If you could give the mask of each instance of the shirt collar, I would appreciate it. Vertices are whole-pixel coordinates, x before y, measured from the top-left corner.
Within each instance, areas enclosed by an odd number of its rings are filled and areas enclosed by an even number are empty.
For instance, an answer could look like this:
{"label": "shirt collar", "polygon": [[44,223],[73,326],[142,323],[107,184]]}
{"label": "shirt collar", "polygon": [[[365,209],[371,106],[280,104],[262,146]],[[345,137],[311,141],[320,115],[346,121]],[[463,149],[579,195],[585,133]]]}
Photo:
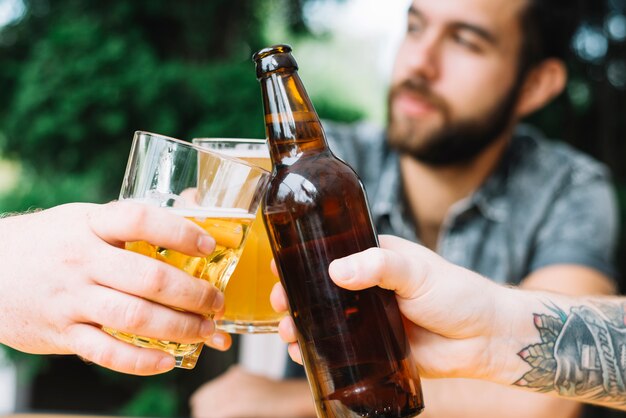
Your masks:
{"label": "shirt collar", "polygon": [[398,154],[390,149],[383,162],[380,179],[372,200],[373,203],[372,212],[373,221],[377,227],[382,227],[381,233],[392,233],[408,240],[415,242],[420,242],[416,232],[416,227],[412,217],[408,212],[404,199],[402,198],[403,194]]}
{"label": "shirt collar", "polygon": [[387,154],[387,158],[384,160],[381,175],[375,195],[374,204],[372,209],[373,215],[375,219],[389,214],[402,203],[402,199],[398,199],[402,194],[399,163],[399,159],[396,152],[391,151]]}
{"label": "shirt collar", "polygon": [[[495,170],[477,190],[470,196],[455,203],[451,209],[449,218],[456,218],[476,207],[482,216],[494,222],[506,222],[510,210],[506,196],[508,178],[517,161],[524,152],[528,144],[527,137],[534,133],[529,131],[529,126],[521,125],[516,131]],[[404,200],[399,198],[403,193],[402,188],[398,154],[390,149],[381,171],[381,176],[373,201],[372,215],[376,223],[382,217],[388,216],[392,224],[407,223],[414,227],[411,217],[406,212]]]}
{"label": "shirt collar", "polygon": [[510,211],[509,201],[511,200],[507,197],[507,189],[509,186],[509,180],[519,165],[519,162],[529,153],[535,142],[532,138],[541,134],[528,125],[519,125],[512,137],[501,159],[493,173],[489,176],[483,184],[471,197],[471,201],[480,211],[484,217],[495,222],[504,222],[508,219]]}

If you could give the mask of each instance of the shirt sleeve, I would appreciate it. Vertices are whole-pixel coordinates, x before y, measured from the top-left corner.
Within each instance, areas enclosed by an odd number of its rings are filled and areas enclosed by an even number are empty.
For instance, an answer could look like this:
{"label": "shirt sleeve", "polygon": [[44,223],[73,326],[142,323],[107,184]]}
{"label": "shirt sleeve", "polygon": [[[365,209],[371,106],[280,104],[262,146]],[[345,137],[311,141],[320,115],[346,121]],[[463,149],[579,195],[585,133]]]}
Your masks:
{"label": "shirt sleeve", "polygon": [[582,180],[572,182],[562,190],[554,201],[537,236],[536,245],[529,267],[529,271],[556,264],[577,264],[597,270],[614,279],[617,275],[614,263],[615,250],[618,232],[618,212],[614,187],[605,175],[595,175]]}

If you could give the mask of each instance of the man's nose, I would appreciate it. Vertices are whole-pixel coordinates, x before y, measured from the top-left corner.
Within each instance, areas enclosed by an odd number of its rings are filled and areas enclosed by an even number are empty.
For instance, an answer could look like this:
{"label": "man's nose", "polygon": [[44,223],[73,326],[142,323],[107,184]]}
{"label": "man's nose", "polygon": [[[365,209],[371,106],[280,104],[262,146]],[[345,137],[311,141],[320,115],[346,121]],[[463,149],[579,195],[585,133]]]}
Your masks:
{"label": "man's nose", "polygon": [[425,34],[417,39],[411,41],[411,45],[410,49],[406,51],[408,57],[405,57],[407,69],[412,75],[417,76],[429,81],[434,81],[440,76],[440,70],[441,42],[435,34]]}

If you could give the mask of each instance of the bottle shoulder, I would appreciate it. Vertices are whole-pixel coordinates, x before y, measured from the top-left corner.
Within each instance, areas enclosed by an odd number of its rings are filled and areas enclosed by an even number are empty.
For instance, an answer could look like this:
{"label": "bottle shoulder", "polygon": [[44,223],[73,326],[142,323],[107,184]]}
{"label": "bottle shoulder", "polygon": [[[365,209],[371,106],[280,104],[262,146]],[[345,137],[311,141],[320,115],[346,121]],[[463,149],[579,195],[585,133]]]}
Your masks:
{"label": "bottle shoulder", "polygon": [[[310,161],[304,161],[276,170],[265,197],[263,213],[269,223],[284,233],[288,231],[301,239],[323,242],[329,237],[344,237],[355,245],[349,244],[350,251],[345,254],[360,251],[377,244],[364,187],[355,172],[344,162],[335,158],[317,158]],[[363,235],[356,239],[356,231]]]}
{"label": "bottle shoulder", "polygon": [[342,212],[349,213],[353,211],[369,211],[364,188],[358,176],[347,164],[336,158],[319,158],[303,159],[289,166],[275,168],[265,199],[265,209],[272,212],[282,212],[286,211],[303,214],[311,211],[315,212],[320,208],[343,208]]}
{"label": "bottle shoulder", "polygon": [[320,176],[339,175],[353,177],[360,181],[359,177],[349,164],[338,158],[329,150],[325,152],[314,153],[309,155],[304,155],[294,160],[288,165],[276,165],[277,171],[281,174],[285,175],[288,173],[299,173],[303,175],[315,174]]}
{"label": "bottle shoulder", "polygon": [[327,156],[313,156],[299,159],[295,162],[289,165],[275,167],[270,184],[270,189],[292,188],[306,188],[313,187],[328,190],[338,189],[343,187],[352,188],[358,185],[358,189],[362,188],[361,180],[355,172],[349,165],[332,155]]}

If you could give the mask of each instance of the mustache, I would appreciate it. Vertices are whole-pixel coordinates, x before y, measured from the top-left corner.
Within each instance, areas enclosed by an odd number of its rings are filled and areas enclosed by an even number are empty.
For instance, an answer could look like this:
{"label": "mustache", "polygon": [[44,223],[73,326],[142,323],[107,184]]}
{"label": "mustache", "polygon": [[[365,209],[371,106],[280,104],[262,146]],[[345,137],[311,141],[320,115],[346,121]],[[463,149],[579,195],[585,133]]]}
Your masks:
{"label": "mustache", "polygon": [[419,99],[427,102],[431,105],[442,110],[444,114],[448,114],[448,106],[446,101],[441,97],[432,91],[428,85],[427,82],[421,79],[407,79],[391,87],[389,95],[390,103],[394,97],[395,97],[402,93],[409,93],[419,97]]}

